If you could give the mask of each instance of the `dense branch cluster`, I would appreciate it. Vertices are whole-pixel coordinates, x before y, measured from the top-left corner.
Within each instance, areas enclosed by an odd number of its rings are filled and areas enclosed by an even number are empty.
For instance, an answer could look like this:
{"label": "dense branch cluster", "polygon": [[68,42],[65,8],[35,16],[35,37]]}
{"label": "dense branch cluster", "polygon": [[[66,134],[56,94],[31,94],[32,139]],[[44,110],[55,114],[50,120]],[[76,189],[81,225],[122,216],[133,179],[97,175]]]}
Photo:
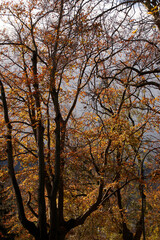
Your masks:
{"label": "dense branch cluster", "polygon": [[[107,0],[79,0],[72,1],[68,0],[42,1],[37,0],[17,1],[10,1],[4,0],[0,7],[3,24],[0,34],[0,118],[1,133],[0,141],[1,181],[6,192],[12,188],[9,196],[13,194],[18,216],[14,213],[10,221],[13,232],[19,234],[21,239],[52,240],[72,239],[72,234],[75,239],[119,239],[128,240],[153,239],[160,234],[160,226],[156,224],[159,219],[158,214],[160,206],[158,201],[160,194],[159,184],[160,104],[160,46],[159,42],[160,18],[159,1],[153,0],[121,1]],[[152,197],[157,204],[153,203]],[[20,234],[21,229],[24,234]]]}

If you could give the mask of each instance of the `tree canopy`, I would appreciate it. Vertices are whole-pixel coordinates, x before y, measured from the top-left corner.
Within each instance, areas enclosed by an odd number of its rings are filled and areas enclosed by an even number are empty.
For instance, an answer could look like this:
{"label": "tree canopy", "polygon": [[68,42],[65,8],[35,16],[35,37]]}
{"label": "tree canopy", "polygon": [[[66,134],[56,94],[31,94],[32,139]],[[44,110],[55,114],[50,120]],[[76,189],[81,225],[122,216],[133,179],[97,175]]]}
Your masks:
{"label": "tree canopy", "polygon": [[0,8],[3,24],[0,33],[0,120],[1,132],[0,143],[1,179],[3,190],[13,202],[12,209],[12,216],[7,220],[11,227],[10,233],[17,234],[22,239],[52,240],[77,239],[114,239],[133,240],[158,239],[160,233],[159,204],[160,191],[159,186],[160,134],[159,130],[160,120],[160,47],[159,43],[160,17],[159,1],[153,0],[121,1],[109,0],[73,0],[50,1],[26,0],[9,1],[5,0],[0,4]]}

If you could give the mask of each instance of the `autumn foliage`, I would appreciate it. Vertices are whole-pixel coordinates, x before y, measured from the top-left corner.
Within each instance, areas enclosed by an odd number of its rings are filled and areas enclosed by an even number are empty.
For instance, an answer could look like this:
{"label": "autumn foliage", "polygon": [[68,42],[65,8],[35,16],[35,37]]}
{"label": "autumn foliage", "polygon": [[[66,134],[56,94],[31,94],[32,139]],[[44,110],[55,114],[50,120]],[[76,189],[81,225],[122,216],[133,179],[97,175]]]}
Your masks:
{"label": "autumn foliage", "polygon": [[160,48],[159,41],[160,19],[158,1],[114,1],[60,0],[50,1],[26,0],[10,1],[4,0],[0,5],[0,9],[2,18],[0,36],[0,117],[1,134],[0,140],[1,184],[6,197],[0,202],[12,201],[9,211],[13,213],[7,218],[3,213],[2,230],[7,226],[9,230],[2,231],[4,240],[10,234],[16,239],[57,240],[72,239],[115,239],[132,240],[159,239],[160,229],[159,218],[160,176],[160,153],[159,149],[160,141],[160,98],[159,94],[160,86]]}

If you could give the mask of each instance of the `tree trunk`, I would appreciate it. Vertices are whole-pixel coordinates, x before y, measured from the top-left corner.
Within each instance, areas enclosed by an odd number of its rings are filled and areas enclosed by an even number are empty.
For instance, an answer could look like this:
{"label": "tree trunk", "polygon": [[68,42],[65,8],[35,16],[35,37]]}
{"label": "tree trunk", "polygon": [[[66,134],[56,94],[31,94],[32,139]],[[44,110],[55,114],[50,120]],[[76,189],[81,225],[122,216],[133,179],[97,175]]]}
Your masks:
{"label": "tree trunk", "polygon": [[52,240],[65,240],[65,234],[62,232],[61,232],[56,235],[58,236],[54,236],[56,237]]}
{"label": "tree trunk", "polygon": [[[53,234],[49,236],[49,240],[65,240],[66,233],[68,233],[66,231],[61,229],[63,227],[60,227],[60,230],[58,230],[56,229],[53,233]],[[44,240],[46,240],[45,238]]]}
{"label": "tree trunk", "polygon": [[128,229],[126,223],[123,223],[123,240],[133,240],[133,236],[132,232]]}
{"label": "tree trunk", "polygon": [[[48,236],[44,236],[40,239],[43,240],[65,240],[65,239],[67,232],[68,231],[62,230],[55,230],[52,236],[49,236],[49,234],[46,235]],[[36,240],[40,240],[39,234],[36,235],[35,233],[34,238]],[[61,228],[63,228],[62,226]]]}

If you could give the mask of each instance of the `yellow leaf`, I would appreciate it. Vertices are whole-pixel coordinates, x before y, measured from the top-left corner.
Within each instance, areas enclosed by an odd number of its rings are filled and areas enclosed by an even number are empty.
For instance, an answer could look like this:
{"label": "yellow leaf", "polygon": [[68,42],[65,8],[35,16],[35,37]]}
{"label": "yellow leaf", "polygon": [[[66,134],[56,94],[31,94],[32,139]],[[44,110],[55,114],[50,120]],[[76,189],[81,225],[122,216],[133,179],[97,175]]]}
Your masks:
{"label": "yellow leaf", "polygon": [[135,34],[136,33],[138,29],[137,29],[133,31],[132,34]]}

